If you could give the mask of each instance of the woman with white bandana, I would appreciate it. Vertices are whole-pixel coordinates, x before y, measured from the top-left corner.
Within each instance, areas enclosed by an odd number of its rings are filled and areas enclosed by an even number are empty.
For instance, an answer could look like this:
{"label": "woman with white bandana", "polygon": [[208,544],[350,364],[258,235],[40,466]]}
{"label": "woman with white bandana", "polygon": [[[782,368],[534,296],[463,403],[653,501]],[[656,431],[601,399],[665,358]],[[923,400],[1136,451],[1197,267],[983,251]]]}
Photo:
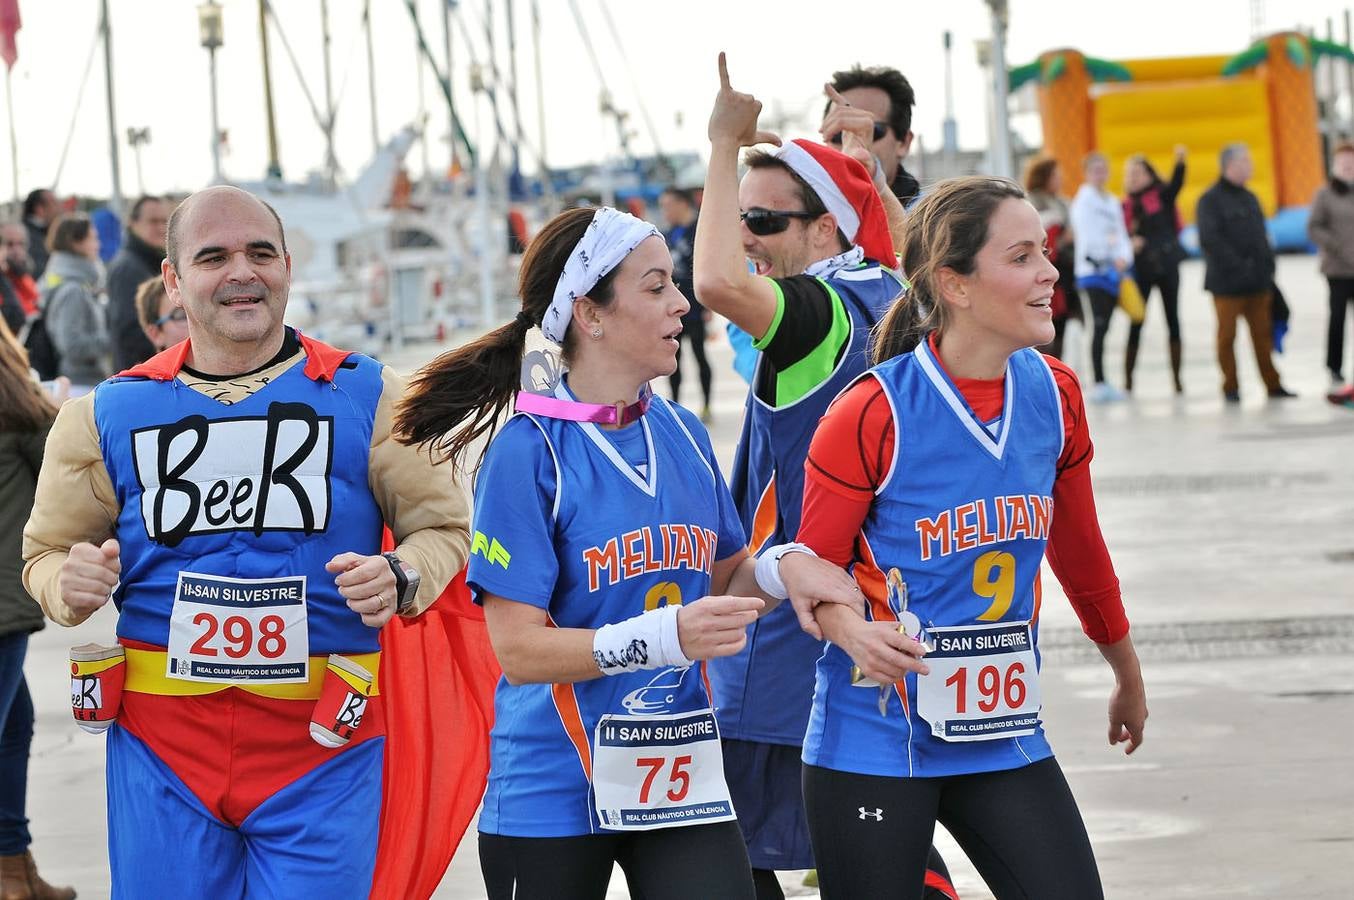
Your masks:
{"label": "woman with white bandana", "polygon": [[[396,421],[400,438],[460,464],[477,437],[498,431],[479,468],[468,584],[483,609],[504,676],[497,689],[488,786],[479,823],[482,868],[489,898],[603,898],[615,863],[624,869],[632,895],[648,898],[753,897],[751,872],[724,778],[720,744],[702,661],[743,648],[746,626],[785,593],[775,568],[749,559],[743,531],[706,433],[694,415],[652,394],[648,382],[673,371],[687,299],[674,287],[668,247],[654,226],[611,208],[569,210],[548,223],[525,253],[520,278],[521,310],[512,322],[434,361],[417,376]],[[797,601],[807,622],[814,598],[859,604],[853,582],[807,553],[787,555],[784,566],[806,570],[816,586]],[[526,338],[533,325],[562,350],[568,373],[519,394],[519,382],[549,362],[533,353],[524,365]],[[512,405],[518,413],[497,429],[498,416]]]}

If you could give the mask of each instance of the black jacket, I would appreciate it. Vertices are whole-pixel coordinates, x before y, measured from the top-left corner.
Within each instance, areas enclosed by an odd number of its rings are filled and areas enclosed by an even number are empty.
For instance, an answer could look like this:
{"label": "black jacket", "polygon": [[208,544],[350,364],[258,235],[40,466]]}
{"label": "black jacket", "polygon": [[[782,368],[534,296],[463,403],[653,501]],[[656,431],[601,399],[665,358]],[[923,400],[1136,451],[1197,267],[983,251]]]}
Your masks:
{"label": "black jacket", "polygon": [[149,278],[160,275],[164,250],[147,244],[129,231],[122,247],[110,262],[106,272],[108,303],[107,311],[109,334],[113,352],[113,372],[120,372],[148,359],[155,353],[155,349],[140,327],[135,308],[135,297],[138,287]]}
{"label": "black jacket", "polygon": [[1199,198],[1196,210],[1196,224],[1206,266],[1204,289],[1215,294],[1232,295],[1257,293],[1269,290],[1275,270],[1275,258],[1266,233],[1264,216],[1256,196],[1244,187],[1221,178]]}
{"label": "black jacket", "polygon": [[891,189],[902,205],[906,207],[920,195],[920,185],[917,179],[900,164],[894,179],[890,186]]}
{"label": "black jacket", "polygon": [[21,551],[22,532],[33,505],[37,475],[41,465],[46,434],[44,430],[27,432],[0,431],[0,636],[38,631],[45,625],[41,608],[27,593],[20,579],[23,566]]}
{"label": "black jacket", "polygon": [[40,280],[48,262],[49,253],[46,247],[46,239],[50,225],[40,226],[30,219],[25,219],[23,224],[28,233],[29,241],[28,253],[33,265],[31,273],[35,280]]}
{"label": "black jacket", "polygon": [[1169,183],[1155,178],[1151,184],[1140,191],[1128,194],[1124,202],[1129,236],[1144,238],[1144,248],[1135,254],[1135,269],[1140,278],[1154,278],[1176,269],[1184,254],[1178,240],[1178,219],[1176,211],[1176,200],[1185,180],[1185,164],[1179,161],[1175,164]]}

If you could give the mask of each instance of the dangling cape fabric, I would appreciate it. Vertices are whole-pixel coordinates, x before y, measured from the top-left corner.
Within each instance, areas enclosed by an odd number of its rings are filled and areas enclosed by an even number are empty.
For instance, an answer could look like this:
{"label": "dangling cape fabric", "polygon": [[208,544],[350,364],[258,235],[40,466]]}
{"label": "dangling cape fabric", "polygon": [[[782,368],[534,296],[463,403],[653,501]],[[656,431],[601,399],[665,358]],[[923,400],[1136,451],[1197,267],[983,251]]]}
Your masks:
{"label": "dangling cape fabric", "polygon": [[[383,797],[375,872],[370,896],[376,900],[400,900],[429,896],[437,889],[484,794],[489,763],[489,732],[493,724],[494,692],[501,670],[491,647],[482,610],[472,602],[463,569],[430,608],[412,621],[396,617],[382,630],[382,652],[379,678],[386,712],[386,735]],[[386,550],[392,545],[387,532]]]}

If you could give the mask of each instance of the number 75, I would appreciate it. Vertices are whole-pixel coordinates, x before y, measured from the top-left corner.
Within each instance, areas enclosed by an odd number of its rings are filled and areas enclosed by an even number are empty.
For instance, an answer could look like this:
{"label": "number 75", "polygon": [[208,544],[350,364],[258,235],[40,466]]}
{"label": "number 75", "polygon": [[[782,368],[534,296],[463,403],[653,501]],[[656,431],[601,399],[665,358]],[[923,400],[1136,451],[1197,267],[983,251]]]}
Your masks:
{"label": "number 75", "polygon": [[[669,788],[665,793],[669,801],[678,802],[686,796],[690,786],[690,775],[686,768],[692,761],[691,754],[674,757],[668,780],[669,785],[681,784],[679,788]],[[644,804],[649,802],[649,796],[655,779],[665,766],[668,760],[664,757],[642,757],[636,759],[636,767],[649,769],[644,779],[639,796],[639,803]]]}

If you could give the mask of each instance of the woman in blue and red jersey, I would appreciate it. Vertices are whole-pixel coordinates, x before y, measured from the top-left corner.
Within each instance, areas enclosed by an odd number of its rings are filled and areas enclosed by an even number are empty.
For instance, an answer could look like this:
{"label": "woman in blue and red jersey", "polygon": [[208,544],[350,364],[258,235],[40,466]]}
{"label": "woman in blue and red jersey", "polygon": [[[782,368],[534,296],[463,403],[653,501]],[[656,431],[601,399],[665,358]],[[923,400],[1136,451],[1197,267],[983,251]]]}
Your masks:
{"label": "woman in blue and red jersey", "polygon": [[[544,226],[524,255],[519,287],[523,305],[513,321],[433,362],[418,375],[398,423],[403,437],[459,463],[482,432],[494,435],[476,479],[472,550],[466,580],[484,614],[504,676],[497,686],[487,789],[479,821],[481,866],[490,900],[602,900],[618,863],[633,894],[651,899],[753,898],[752,874],[727,787],[704,661],[737,652],[763,604],[755,563],[705,430],[694,414],[653,395],[647,383],[674,370],[686,299],[673,283],[673,262],[661,234],[647,222],[606,207],[565,211]],[[568,370],[544,393],[518,392],[528,331],[535,327],[560,348]],[[786,570],[814,569],[846,602],[860,606],[854,586],[839,570],[801,554]],[[511,403],[517,412],[498,430],[494,423]]]}
{"label": "woman in blue and red jersey", "polygon": [[1098,873],[1083,821],[1042,729],[1036,642],[1040,601],[1039,568],[1045,552],[1084,626],[1112,668],[1117,682],[1109,703],[1109,741],[1137,749],[1147,713],[1144,690],[1114,571],[1098,527],[1088,467],[1092,452],[1080,389],[1070,367],[1033,350],[1052,338],[1050,302],[1059,273],[1049,261],[1040,217],[1015,182],[975,176],[942,183],[910,214],[901,260],[913,287],[879,325],[871,371],[842,393],[820,423],[809,454],[800,540],[823,558],[849,569],[868,599],[867,620],[845,608],[819,607],[815,615],[831,643],[818,663],[814,708],[804,746],[806,808],[824,897],[920,897],[927,852],[937,820],[957,839],[996,896],[1085,899],[1102,896]]}

